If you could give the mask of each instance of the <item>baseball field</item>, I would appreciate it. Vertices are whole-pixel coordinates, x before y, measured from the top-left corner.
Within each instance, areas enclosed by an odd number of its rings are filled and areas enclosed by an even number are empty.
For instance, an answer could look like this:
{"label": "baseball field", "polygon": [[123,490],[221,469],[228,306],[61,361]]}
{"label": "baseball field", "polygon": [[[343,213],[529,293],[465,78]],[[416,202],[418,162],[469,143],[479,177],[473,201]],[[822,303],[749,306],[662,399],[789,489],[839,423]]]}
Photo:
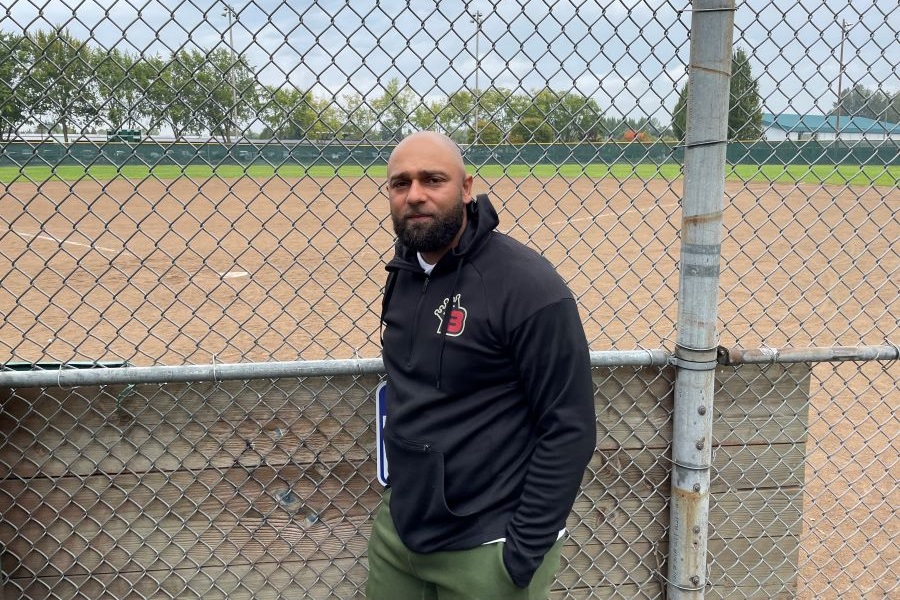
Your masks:
{"label": "baseball field", "polygon": [[[181,172],[174,179],[150,172],[133,177],[34,172],[8,180],[0,189],[0,356],[5,361],[101,360],[144,365],[362,357],[378,357],[378,317],[385,262],[393,240],[380,173],[273,173]],[[726,184],[719,311],[721,344],[751,348],[880,344],[897,333],[900,310],[900,233],[898,173],[889,169],[840,175],[833,167],[826,178],[743,176],[735,169]],[[592,350],[674,347],[677,308],[682,179],[650,165],[650,171],[549,173],[482,170],[476,177],[475,192],[489,192],[502,217],[500,229],[536,248],[556,265],[578,298]],[[897,504],[898,362],[814,366],[811,396],[800,592],[814,598],[819,590],[878,590],[897,563],[894,508]]]}

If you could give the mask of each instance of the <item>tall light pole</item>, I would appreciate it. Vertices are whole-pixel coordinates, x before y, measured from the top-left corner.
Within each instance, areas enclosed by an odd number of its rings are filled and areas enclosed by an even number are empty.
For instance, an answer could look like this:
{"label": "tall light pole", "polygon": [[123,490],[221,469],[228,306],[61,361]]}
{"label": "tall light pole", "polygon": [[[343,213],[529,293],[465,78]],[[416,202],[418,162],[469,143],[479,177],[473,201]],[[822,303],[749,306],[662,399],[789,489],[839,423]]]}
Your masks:
{"label": "tall light pole", "polygon": [[846,36],[846,20],[842,20],[841,27],[841,39],[839,55],[838,89],[837,95],[838,93],[836,108],[835,142],[838,142],[840,137],[840,124],[841,106],[843,101],[842,94],[842,82],[844,66],[844,44]]}
{"label": "tall light pole", "polygon": [[474,106],[474,145],[479,144],[479,124],[480,92],[479,80],[480,64],[480,35],[482,19],[482,14],[479,10],[470,16],[473,17],[469,20],[476,25],[476,42],[475,57],[476,61],[475,72],[475,95]]}
{"label": "tall light pole", "polygon": [[228,17],[229,46],[232,56],[232,63],[227,80],[231,89],[232,101],[232,105],[229,112],[229,117],[230,121],[228,131],[234,128],[236,135],[237,131],[236,117],[237,103],[236,83],[234,80],[234,70],[236,65],[237,59],[236,53],[234,48],[233,29],[233,21],[237,16],[233,7],[229,3],[224,3],[224,9],[222,15]]}

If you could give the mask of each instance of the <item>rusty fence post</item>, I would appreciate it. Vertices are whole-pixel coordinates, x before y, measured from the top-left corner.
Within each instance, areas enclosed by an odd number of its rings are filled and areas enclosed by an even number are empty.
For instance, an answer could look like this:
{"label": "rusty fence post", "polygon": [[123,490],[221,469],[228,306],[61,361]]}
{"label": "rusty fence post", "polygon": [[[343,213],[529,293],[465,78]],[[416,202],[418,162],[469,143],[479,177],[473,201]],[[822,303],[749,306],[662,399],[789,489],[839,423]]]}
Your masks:
{"label": "rusty fence post", "polygon": [[699,0],[692,3],[691,41],[684,162],[684,186],[682,212],[679,298],[675,360],[676,369],[669,540],[668,591],[670,599],[703,598],[707,582],[706,556],[707,552],[713,392],[717,359],[717,314],[724,187],[735,0]]}

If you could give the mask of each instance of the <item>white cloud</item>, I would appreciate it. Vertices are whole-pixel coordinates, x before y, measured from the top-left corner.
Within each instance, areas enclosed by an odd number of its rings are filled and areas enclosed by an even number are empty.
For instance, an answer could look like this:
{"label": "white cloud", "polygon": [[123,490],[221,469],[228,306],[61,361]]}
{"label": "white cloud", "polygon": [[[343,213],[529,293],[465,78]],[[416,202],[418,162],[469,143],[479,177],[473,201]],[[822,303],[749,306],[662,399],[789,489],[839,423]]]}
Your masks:
{"label": "white cloud", "polygon": [[[670,3],[663,0],[499,0],[394,2],[322,0],[300,3],[289,0],[232,0],[237,16],[230,36],[223,3],[210,0],[176,3],[159,0],[7,0],[8,6],[0,15],[0,31],[32,31],[64,24],[72,34],[108,48],[116,47],[133,52],[168,54],[186,45],[207,50],[233,42],[236,50],[245,54],[264,83],[279,84],[288,78],[293,84],[336,96],[354,89],[368,94],[393,77],[407,81],[418,93],[431,96],[467,85],[474,88],[476,27],[471,15],[481,11],[479,87],[497,86],[527,90],[548,86],[569,89],[597,98],[602,108],[640,115],[674,105],[675,93],[684,80],[689,51],[690,4],[685,0]],[[858,83],[891,91],[900,90],[898,75],[900,8],[895,0],[874,0],[864,5],[835,0],[801,0],[790,3],[749,0],[738,4],[735,16],[735,43],[748,51],[767,111],[826,112],[834,103],[842,20],[849,22],[845,41],[844,86]]]}

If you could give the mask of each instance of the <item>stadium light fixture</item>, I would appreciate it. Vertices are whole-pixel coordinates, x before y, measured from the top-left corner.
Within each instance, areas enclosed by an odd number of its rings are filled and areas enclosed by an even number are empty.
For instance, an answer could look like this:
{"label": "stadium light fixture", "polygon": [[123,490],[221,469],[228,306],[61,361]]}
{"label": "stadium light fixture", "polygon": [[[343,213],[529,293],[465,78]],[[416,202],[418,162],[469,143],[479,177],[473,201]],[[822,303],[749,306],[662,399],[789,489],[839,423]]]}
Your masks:
{"label": "stadium light fixture", "polygon": [[473,146],[479,144],[479,118],[480,98],[481,96],[479,83],[480,61],[480,38],[481,26],[483,18],[481,11],[477,11],[471,14],[470,22],[476,24],[475,73],[474,128]]}
{"label": "stadium light fixture", "polygon": [[236,114],[237,105],[236,82],[234,76],[234,71],[237,61],[237,54],[234,47],[233,28],[234,21],[236,20],[237,14],[233,7],[227,3],[223,3],[225,7],[221,16],[228,16],[229,48],[232,55],[232,63],[227,80],[231,89],[232,101],[232,105],[229,112],[230,124],[229,131],[233,128],[236,136],[237,132]]}

